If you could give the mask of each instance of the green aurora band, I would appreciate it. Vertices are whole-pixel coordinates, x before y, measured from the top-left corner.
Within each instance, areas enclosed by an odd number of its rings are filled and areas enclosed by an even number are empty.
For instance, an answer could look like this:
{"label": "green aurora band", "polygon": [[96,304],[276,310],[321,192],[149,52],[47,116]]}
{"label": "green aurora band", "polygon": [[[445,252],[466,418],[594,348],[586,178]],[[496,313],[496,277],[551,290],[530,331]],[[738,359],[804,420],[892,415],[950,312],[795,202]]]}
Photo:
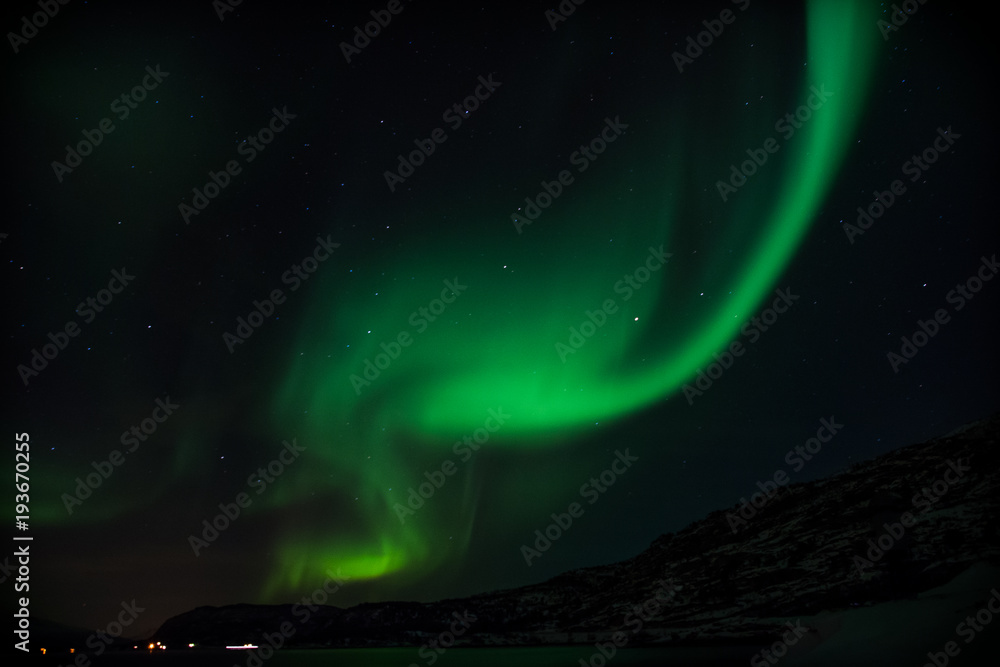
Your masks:
{"label": "green aurora band", "polygon": [[[271,409],[280,424],[293,424],[300,441],[312,443],[309,482],[277,486],[267,501],[281,506],[300,502],[319,484],[347,490],[336,511],[357,513],[358,534],[345,534],[343,527],[318,529],[313,521],[288,527],[265,598],[321,580],[329,569],[359,580],[393,576],[412,580],[462,554],[474,522],[481,484],[463,470],[446,483],[462,487],[462,502],[432,498],[401,524],[394,507],[407,503],[407,490],[426,481],[422,473],[455,456],[451,444],[484,424],[490,408],[501,408],[512,417],[487,442],[490,449],[540,447],[597,421],[624,416],[675,392],[737,335],[742,322],[760,308],[798,247],[831,184],[862,109],[874,43],[870,22],[860,16],[859,3],[823,0],[808,4],[808,78],[791,109],[807,100],[810,85],[823,85],[834,94],[774,157],[784,161],[783,182],[768,190],[778,197],[747,201],[750,188],[766,189],[759,174],[730,199],[726,213],[731,219],[767,221],[757,238],[738,241],[747,249],[741,265],[731,269],[722,301],[693,319],[688,307],[682,323],[663,319],[662,312],[678,308],[680,252],[671,244],[674,213],[663,200],[633,204],[630,212],[607,208],[593,193],[578,214],[560,200],[530,226],[504,261],[484,262],[438,246],[392,260],[393,274],[419,277],[407,284],[387,286],[377,299],[359,289],[332,310],[328,300],[318,299]],[[571,261],[558,246],[565,241],[540,229],[568,225],[573,214],[630,220],[626,229],[615,229],[610,250],[606,231],[577,241]],[[594,336],[562,363],[554,347],[609,297],[621,307]],[[650,247],[662,245],[675,256],[626,302],[612,289],[617,280],[643,263]],[[348,377],[362,374],[364,359],[374,359],[399,331],[409,331],[414,342],[358,395]],[[422,333],[408,323],[408,314],[439,296],[443,279],[456,277],[468,288]],[[361,322],[373,332],[349,355],[319,363],[297,351],[316,349],[324,339],[358,339],[357,327],[343,327],[342,322]],[[556,507],[564,500],[548,497],[543,489],[517,488],[520,502]],[[677,176],[684,168],[684,150],[677,145],[663,171]],[[745,146],[757,148],[771,125],[747,127]],[[442,275],[428,273],[426,255],[441,259]],[[708,169],[717,169],[732,157],[700,158]],[[457,537],[441,548],[444,534]]]}
{"label": "green aurora band", "polygon": [[[675,394],[738,335],[741,325],[767,302],[830,190],[863,110],[879,32],[854,0],[811,0],[806,8],[806,55],[795,95],[781,90],[782,80],[749,83],[755,74],[788,65],[776,55],[725,59],[736,70],[726,96],[755,99],[766,84],[771,94],[736,121],[711,116],[677,97],[662,99],[655,115],[673,114],[657,128],[632,122],[627,132],[520,236],[507,219],[518,198],[490,202],[497,218],[484,222],[483,253],[469,253],[470,240],[434,238],[362,266],[345,263],[342,245],[321,270],[294,298],[307,300],[297,337],[278,351],[280,378],[254,422],[240,427],[267,443],[296,439],[307,451],[245,511],[246,517],[281,516],[272,539],[271,575],[263,585],[259,601],[296,599],[334,571],[356,582],[379,580],[386,592],[425,579],[430,573],[460,563],[470,543],[480,504],[488,497],[513,497],[525,506],[559,509],[567,500],[546,485],[482,474],[480,458],[509,456],[523,467],[537,448],[570,448],[587,427],[617,421]],[[202,396],[193,393],[180,413],[198,417],[171,427],[181,430],[159,483],[147,485],[129,506],[135,510],[176,490],[175,480],[196,475],[222,425],[212,426],[213,407],[198,408]],[[728,202],[722,204],[713,184],[773,132],[774,121],[805,102],[814,84],[834,93]],[[102,488],[80,513],[68,518],[60,496],[81,471],[70,466],[37,517],[44,522],[104,521],[126,510]],[[450,458],[460,469],[416,513],[399,518],[409,491]],[[619,307],[587,342],[563,361],[555,348],[608,298]],[[652,246],[673,255],[627,302],[613,286],[644,263]],[[351,380],[404,330],[413,340],[370,384],[357,391]],[[491,409],[511,416],[466,463],[456,456],[452,444],[485,425]],[[425,331],[410,321],[410,314],[441,296],[444,280],[456,280],[467,287]],[[703,78],[710,63],[700,60],[682,74],[665,65],[686,86],[719,86]],[[262,351],[259,333],[233,356],[241,364]],[[717,60],[736,45],[735,35],[723,34],[712,47]],[[758,25],[782,44],[790,27]],[[724,219],[707,233],[683,221]],[[691,253],[698,248],[739,248],[740,253]],[[646,164],[642,175],[627,174],[629,164]],[[570,463],[550,475],[577,475]],[[556,174],[532,172],[531,184]],[[694,141],[712,135],[717,143]],[[674,192],[685,193],[683,208]]]}

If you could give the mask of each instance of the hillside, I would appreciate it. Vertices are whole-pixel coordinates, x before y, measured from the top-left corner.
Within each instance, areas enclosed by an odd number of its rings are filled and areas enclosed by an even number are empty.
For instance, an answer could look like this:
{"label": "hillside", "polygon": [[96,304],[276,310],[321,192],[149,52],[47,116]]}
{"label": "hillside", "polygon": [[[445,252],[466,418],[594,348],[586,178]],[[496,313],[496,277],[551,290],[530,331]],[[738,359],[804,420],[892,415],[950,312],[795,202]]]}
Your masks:
{"label": "hillside", "polygon": [[[286,646],[366,646],[419,645],[447,629],[455,617],[468,612],[477,617],[456,643],[468,645],[516,645],[591,642],[606,639],[619,628],[629,633],[629,646],[669,643],[718,643],[763,644],[782,634],[786,620],[916,598],[920,592],[942,586],[978,562],[1000,564],[1000,526],[996,521],[1000,504],[1000,455],[996,446],[1000,417],[995,416],[928,442],[912,445],[860,464],[831,478],[782,487],[751,516],[740,523],[738,506],[715,512],[677,533],[660,536],[641,554],[620,563],[571,571],[540,584],[432,603],[394,602],[364,604],[346,609],[323,605],[303,623],[290,605],[239,605],[199,608],[165,621],[154,639],[170,644],[193,642],[202,646],[262,642],[263,633],[272,633],[286,620],[296,629]],[[631,608],[655,597],[656,590],[666,602],[639,625]],[[823,636],[830,629],[810,626],[810,634]],[[907,511],[915,518],[908,528],[900,522]],[[886,549],[868,552],[879,540]]]}

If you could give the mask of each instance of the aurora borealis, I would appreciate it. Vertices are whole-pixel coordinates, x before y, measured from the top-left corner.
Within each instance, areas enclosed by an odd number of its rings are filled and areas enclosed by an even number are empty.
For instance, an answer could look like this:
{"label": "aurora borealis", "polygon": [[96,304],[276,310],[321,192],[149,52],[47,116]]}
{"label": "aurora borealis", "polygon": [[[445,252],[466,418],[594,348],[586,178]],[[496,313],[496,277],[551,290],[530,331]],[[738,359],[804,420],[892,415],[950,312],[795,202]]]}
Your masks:
{"label": "aurora borealis", "polygon": [[[449,10],[411,2],[361,48],[342,50],[373,7],[279,9],[246,3],[219,18],[211,6],[152,11],[70,4],[12,57],[9,143],[22,172],[10,177],[15,214],[3,242],[14,301],[5,423],[33,438],[31,513],[40,589],[36,613],[71,625],[99,624],[121,601],[136,598],[150,610],[144,628],[198,605],[294,601],[335,572],[347,582],[331,605],[390,599],[435,599],[536,582],[564,571],[633,556],[657,536],[732,503],[830,412],[848,426],[807,475],[816,477],[976,417],[997,403],[990,329],[997,296],[989,290],[901,372],[893,373],[884,354],[995,248],[982,172],[995,132],[976,105],[968,56],[955,55],[969,17],[930,3],[887,39],[877,24],[888,9],[872,2],[815,0],[778,9],[755,2],[730,3],[734,18],[680,68],[676,56],[728,6],[627,10],[590,1],[552,25],[543,6]],[[854,245],[842,230],[940,126],[965,136]],[[526,567],[519,549],[627,446],[640,458],[533,567]],[[51,169],[149,65],[170,73],[68,174]],[[33,376],[17,371],[77,314],[76,304],[103,288],[112,269],[136,276]],[[241,511],[199,552],[190,541],[242,493]],[[739,340],[745,346],[692,402],[684,392]],[[114,465],[85,499],[74,490],[106,459]],[[250,151],[279,110],[289,121]],[[407,160],[415,164],[402,181],[385,178]],[[154,416],[157,400],[177,405],[164,419]]]}

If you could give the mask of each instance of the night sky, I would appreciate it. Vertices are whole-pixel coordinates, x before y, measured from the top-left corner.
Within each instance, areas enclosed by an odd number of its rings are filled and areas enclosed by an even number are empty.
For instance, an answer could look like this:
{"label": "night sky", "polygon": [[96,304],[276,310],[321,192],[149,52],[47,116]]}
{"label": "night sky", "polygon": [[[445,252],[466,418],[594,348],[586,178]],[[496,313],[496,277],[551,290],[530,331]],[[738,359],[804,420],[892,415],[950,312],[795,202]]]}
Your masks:
{"label": "night sky", "polygon": [[[564,18],[556,5],[397,3],[306,5],[263,3],[99,3],[71,0],[28,39],[8,36],[4,113],[8,209],[0,249],[6,274],[7,436],[30,434],[30,519],[31,551],[31,613],[69,625],[103,628],[133,598],[144,609],[136,633],[199,605],[296,602],[335,572],[348,581],[329,604],[454,597],[537,582],[571,569],[622,560],[713,510],[734,506],[779,468],[801,483],[987,416],[998,406],[996,326],[1000,281],[978,281],[996,274],[996,111],[991,102],[997,24],[977,13],[932,0],[893,30],[889,4],[835,0],[769,5],[756,1],[624,6],[589,0]],[[521,549],[574,501],[584,510],[550,549],[529,560]],[[844,425],[812,460],[792,467],[785,455],[815,435],[824,419]],[[7,8],[4,30],[21,32],[38,5],[21,1]],[[204,533],[223,503],[241,513],[209,541]],[[373,13],[388,23],[373,37],[356,38]],[[910,359],[901,339],[935,330]],[[882,215],[857,228],[858,209],[881,204]]]}

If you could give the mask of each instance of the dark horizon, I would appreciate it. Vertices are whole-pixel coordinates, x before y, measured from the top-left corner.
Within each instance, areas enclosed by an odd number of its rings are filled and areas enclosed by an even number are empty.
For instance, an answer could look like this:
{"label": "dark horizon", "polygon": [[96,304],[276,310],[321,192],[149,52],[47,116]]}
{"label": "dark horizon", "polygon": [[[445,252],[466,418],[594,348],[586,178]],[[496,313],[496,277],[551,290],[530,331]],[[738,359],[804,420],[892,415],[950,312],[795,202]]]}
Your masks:
{"label": "dark horizon", "polygon": [[[376,603],[435,602],[448,602],[478,595],[498,593],[547,582],[573,571],[555,574],[542,580],[500,589],[476,591],[464,596],[433,599],[412,600],[394,599],[362,601],[347,605],[336,604],[334,598],[349,582],[333,573],[319,586],[303,592],[301,599],[270,603],[274,607],[292,605],[331,605],[345,610],[364,604]],[[832,479],[867,463],[871,463],[887,454],[944,438],[956,433],[960,433],[970,426],[986,423],[995,423],[1000,416],[1000,412],[995,412],[985,418],[961,424],[946,432],[939,433],[930,438],[899,447],[866,460],[853,462],[846,467],[820,479]],[[718,507],[704,516],[698,517],[677,531],[668,531],[658,536],[643,551],[665,535],[689,528],[693,525],[704,522],[710,515],[725,511],[727,515],[741,516],[738,508],[744,505],[738,501],[735,506]],[[120,638],[126,643],[135,640],[158,638],[157,632],[162,628],[162,623],[154,628],[146,628],[134,635],[124,634]],[[220,605],[200,604],[171,617],[207,608],[220,608],[232,605],[255,605],[250,602],[243,601]],[[589,564],[583,568],[592,568],[631,561],[642,552],[637,552],[618,561]],[[764,480],[761,486],[756,486],[747,491],[746,498],[763,491],[769,480]],[[808,484],[814,480],[790,481],[783,489],[794,487],[798,484]],[[325,591],[328,598],[326,602],[319,603],[319,591]],[[744,520],[736,523],[737,527],[742,529],[748,522]],[[54,622],[49,619],[42,619],[48,624]]]}
{"label": "dark horizon", "polygon": [[[857,634],[858,613],[878,612],[864,623],[892,631],[892,616],[962,618],[961,597],[980,599],[986,590],[1000,602],[996,557],[1000,544],[980,529],[997,511],[996,439],[1000,413],[947,436],[898,450],[817,482],[789,483],[776,474],[774,486],[766,479],[746,504],[717,511],[674,534],[661,535],[642,554],[618,563],[567,572],[541,584],[426,604],[389,601],[345,609],[327,605],[346,582],[338,576],[293,604],[200,607],[170,619],[152,636],[137,640],[192,654],[251,644],[246,660],[268,661],[277,649],[373,647],[419,648],[425,660],[435,648],[434,637],[457,648],[510,646],[533,647],[541,652],[562,646],[614,656],[619,648],[657,650],[711,651],[713,664],[724,664],[723,655],[761,655],[774,640],[787,641],[792,664],[826,664],[846,648],[855,654],[867,640]],[[969,617],[955,629],[965,639],[959,652],[982,657],[990,652],[988,639],[967,647],[977,635]],[[921,651],[894,639],[873,649],[877,655],[915,658]],[[83,645],[84,630],[74,638],[49,632],[45,642],[54,650]],[[780,580],[766,575],[776,549],[794,563]],[[932,623],[925,640],[931,645],[947,642],[946,623]],[[730,606],[730,614],[720,614],[720,593]],[[747,606],[747,594],[763,593]],[[783,639],[791,627],[797,639]],[[606,611],[618,609],[609,624]],[[796,618],[782,625],[775,617]],[[133,640],[119,648],[131,652]]]}

